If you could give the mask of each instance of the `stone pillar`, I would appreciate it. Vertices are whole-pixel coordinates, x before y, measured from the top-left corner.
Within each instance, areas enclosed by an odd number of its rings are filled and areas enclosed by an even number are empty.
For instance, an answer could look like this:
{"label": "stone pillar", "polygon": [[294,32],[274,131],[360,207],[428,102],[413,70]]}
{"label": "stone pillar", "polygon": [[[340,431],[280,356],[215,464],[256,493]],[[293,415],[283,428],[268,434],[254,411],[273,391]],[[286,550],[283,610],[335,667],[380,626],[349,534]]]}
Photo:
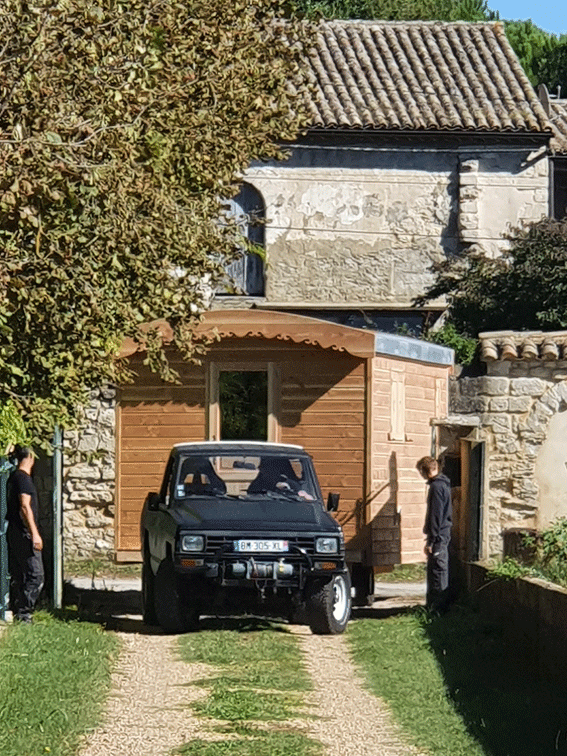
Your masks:
{"label": "stone pillar", "polygon": [[481,233],[480,226],[479,203],[481,192],[479,184],[479,160],[462,158],[459,165],[458,216],[458,225],[460,241],[464,244],[474,244],[479,241]]}
{"label": "stone pillar", "polygon": [[84,410],[82,426],[77,430],[64,432],[63,482],[63,504],[64,552],[67,559],[84,559],[96,557],[112,557],[114,552],[115,480],[116,389],[109,387],[93,392],[90,403]]}

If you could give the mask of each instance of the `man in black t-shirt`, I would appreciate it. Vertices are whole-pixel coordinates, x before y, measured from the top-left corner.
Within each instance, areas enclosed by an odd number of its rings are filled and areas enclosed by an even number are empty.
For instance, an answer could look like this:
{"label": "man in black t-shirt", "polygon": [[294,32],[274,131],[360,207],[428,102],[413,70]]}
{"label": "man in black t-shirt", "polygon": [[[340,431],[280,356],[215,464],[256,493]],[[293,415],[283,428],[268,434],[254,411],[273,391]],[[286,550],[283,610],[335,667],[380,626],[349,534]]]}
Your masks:
{"label": "man in black t-shirt", "polygon": [[17,445],[13,453],[19,466],[11,475],[8,485],[7,518],[8,524],[8,548],[10,580],[10,606],[15,620],[29,623],[44,582],[44,573],[41,555],[43,543],[37,524],[38,520],[38,500],[37,493],[31,474],[35,460],[31,449]]}

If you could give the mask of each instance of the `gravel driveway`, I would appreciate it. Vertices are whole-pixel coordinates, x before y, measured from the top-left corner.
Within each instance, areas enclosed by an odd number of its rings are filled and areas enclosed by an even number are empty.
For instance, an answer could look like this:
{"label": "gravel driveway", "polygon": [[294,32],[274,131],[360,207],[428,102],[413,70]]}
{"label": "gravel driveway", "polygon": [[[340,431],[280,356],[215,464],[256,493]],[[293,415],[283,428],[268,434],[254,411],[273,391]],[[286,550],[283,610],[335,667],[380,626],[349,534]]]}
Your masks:
{"label": "gravel driveway", "polygon": [[[175,637],[156,633],[148,634],[136,612],[116,619],[117,632],[122,643],[122,652],[112,678],[112,692],[107,704],[104,725],[88,736],[80,756],[167,756],[173,748],[197,737],[205,739],[216,737],[210,730],[210,721],[196,717],[188,703],[208,694],[206,689],[188,684],[208,675],[207,665],[182,663],[175,655]],[[324,744],[326,756],[423,756],[405,743],[385,704],[364,689],[351,662],[345,640],[342,636],[314,636],[305,626],[289,626],[300,642],[306,662],[306,667],[313,680],[314,691],[308,695],[309,706],[318,716],[306,718],[303,732]],[[136,587],[128,584],[124,596],[127,612],[136,611]],[[120,585],[106,585],[113,595],[107,598],[113,607],[120,607]],[[104,613],[103,599],[106,591],[95,590],[98,612]],[[400,603],[401,597],[390,596],[393,611]],[[420,595],[413,595],[402,600],[420,602]],[[387,610],[388,606],[380,604],[379,608]]]}

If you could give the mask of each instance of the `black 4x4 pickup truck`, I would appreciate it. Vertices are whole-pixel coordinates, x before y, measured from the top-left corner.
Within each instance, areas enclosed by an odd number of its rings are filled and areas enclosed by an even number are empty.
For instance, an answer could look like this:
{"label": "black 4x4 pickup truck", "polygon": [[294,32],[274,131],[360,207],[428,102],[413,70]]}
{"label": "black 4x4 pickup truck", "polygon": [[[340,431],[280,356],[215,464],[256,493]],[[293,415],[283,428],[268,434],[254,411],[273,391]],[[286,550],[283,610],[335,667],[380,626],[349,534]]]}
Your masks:
{"label": "black 4x4 pickup truck", "polygon": [[200,615],[257,613],[284,617],[309,625],[314,634],[335,634],[345,631],[351,610],[351,584],[345,561],[343,534],[339,525],[329,513],[338,507],[338,494],[330,494],[325,508],[311,458],[301,447],[257,442],[225,442],[182,443],[174,446],[167,464],[160,492],[147,494],[141,518],[141,541],[143,545],[143,613],[146,624],[160,624],[167,632],[181,632],[198,629]]}

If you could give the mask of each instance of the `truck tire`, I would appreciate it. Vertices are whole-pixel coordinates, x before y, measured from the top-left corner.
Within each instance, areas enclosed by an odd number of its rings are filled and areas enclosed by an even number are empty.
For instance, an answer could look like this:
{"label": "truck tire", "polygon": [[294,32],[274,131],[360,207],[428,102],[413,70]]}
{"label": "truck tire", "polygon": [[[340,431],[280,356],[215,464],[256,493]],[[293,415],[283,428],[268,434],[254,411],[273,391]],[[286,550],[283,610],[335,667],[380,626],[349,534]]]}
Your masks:
{"label": "truck tire", "polygon": [[155,609],[155,577],[152,571],[150,563],[150,557],[146,549],[144,553],[142,568],[142,615],[144,624],[150,626],[154,626],[158,625],[158,621]]}
{"label": "truck tire", "polygon": [[345,631],[350,618],[351,608],[351,586],[349,574],[346,572],[335,576],[330,579],[315,579],[307,587],[306,604],[307,622],[313,634],[339,634]]}
{"label": "truck tire", "polygon": [[197,606],[189,603],[189,591],[175,571],[171,559],[165,559],[160,565],[155,577],[155,584],[154,603],[157,620],[160,626],[168,633],[180,633],[198,630],[199,625],[199,612]]}
{"label": "truck tire", "polygon": [[372,567],[368,567],[361,564],[353,564],[351,567],[351,581],[354,591],[353,606],[363,607],[372,605],[374,597],[374,572]]}

